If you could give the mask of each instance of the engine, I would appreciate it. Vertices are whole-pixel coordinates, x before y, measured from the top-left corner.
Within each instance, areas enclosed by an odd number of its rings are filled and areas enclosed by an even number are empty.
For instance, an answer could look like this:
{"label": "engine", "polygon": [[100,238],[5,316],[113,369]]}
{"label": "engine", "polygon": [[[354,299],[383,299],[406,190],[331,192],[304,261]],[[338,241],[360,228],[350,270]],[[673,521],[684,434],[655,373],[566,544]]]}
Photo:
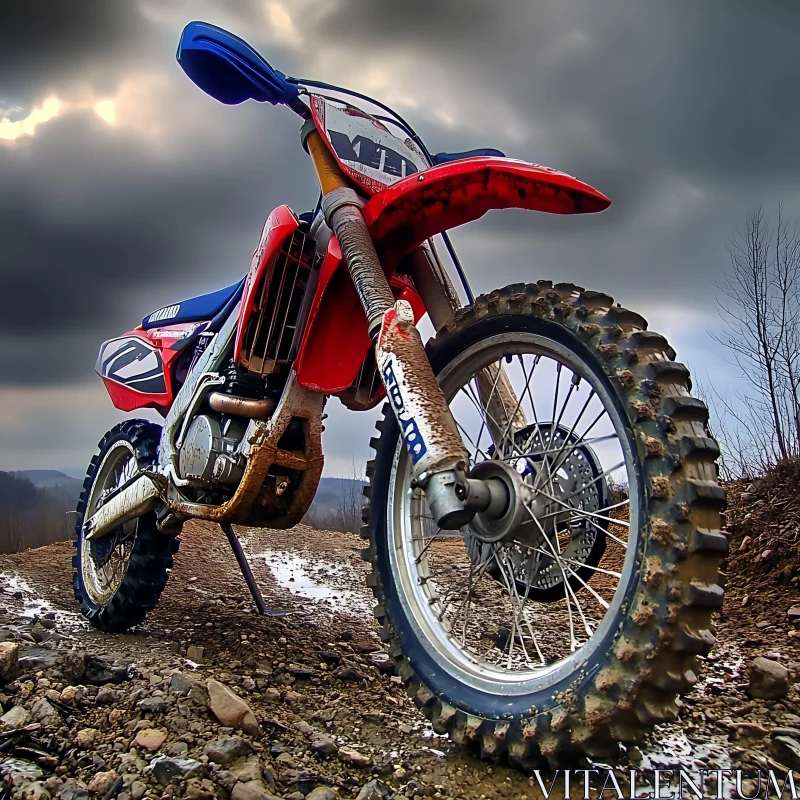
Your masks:
{"label": "engine", "polygon": [[237,449],[245,431],[244,423],[232,417],[225,418],[221,420],[213,416],[203,414],[195,417],[189,425],[179,456],[179,465],[182,478],[208,486],[219,484],[236,484],[242,477],[244,470],[237,457]]}

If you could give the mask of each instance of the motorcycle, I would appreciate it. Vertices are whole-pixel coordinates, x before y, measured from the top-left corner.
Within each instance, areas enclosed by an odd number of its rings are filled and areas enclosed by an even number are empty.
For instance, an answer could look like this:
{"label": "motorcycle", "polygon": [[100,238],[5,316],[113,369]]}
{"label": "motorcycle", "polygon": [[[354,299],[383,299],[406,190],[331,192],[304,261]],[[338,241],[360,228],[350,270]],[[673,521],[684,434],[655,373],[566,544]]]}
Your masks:
{"label": "motorcycle", "polygon": [[[245,279],[219,291],[164,306],[145,317],[139,327],[102,344],[96,367],[117,409],[154,408],[164,416],[163,428],[144,420],[126,420],[105,434],[89,466],[78,508],[73,588],[82,612],[101,631],[122,631],[140,623],[159,600],[186,519],[216,521],[228,538],[261,614],[268,614],[232,525],[289,529],[307,513],[322,474],[322,411],[331,396],[356,412],[386,401],[368,467],[362,533],[381,635],[411,696],[438,734],[447,735],[485,757],[524,768],[580,756],[603,757],[641,739],[646,728],[675,718],[680,696],[694,685],[697,657],[707,654],[714,640],[710,618],[724,597],[718,567],[728,548],[719,524],[725,496],[717,481],[718,448],[709,432],[706,406],[690,396],[690,377],[665,339],[606,294],[546,280],[514,285],[475,298],[446,231],[496,209],[517,208],[556,214],[600,213],[611,202],[596,189],[560,171],[506,157],[497,149],[432,155],[410,125],[388,106],[365,95],[319,81],[286,77],[237,36],[195,21],[183,31],[176,58],[192,82],[224,104],[251,100],[286,106],[302,119],[300,137],[322,188],[315,211],[299,214],[282,205],[269,214]],[[417,325],[425,313],[437,332],[424,347]],[[468,301],[463,308],[449,272],[455,272]],[[368,103],[375,113],[360,110],[342,96]],[[437,241],[448,251],[450,270],[440,256]]]}

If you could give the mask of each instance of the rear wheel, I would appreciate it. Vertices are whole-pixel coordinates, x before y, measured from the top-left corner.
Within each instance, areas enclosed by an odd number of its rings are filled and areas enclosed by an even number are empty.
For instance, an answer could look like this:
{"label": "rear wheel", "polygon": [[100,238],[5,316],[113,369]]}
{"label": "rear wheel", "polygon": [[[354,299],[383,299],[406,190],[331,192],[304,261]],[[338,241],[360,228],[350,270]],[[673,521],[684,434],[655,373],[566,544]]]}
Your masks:
{"label": "rear wheel", "polygon": [[99,539],[88,541],[83,536],[83,520],[97,511],[110,494],[123,485],[140,469],[151,466],[155,463],[161,427],[142,420],[129,420],[114,427],[100,440],[98,453],[90,463],[77,509],[75,553],[73,560],[73,587],[81,612],[96,628],[111,632],[123,631],[142,622],[148,611],[155,607],[167,580],[179,542],[176,536],[167,536],[157,530],[155,513],[151,512],[118,527]]}
{"label": "rear wheel", "polygon": [[[662,336],[647,331],[643,318],[613,305],[611,298],[569,285],[542,283],[500,290],[461,311],[428,347],[429,357],[469,450],[472,469],[513,468],[527,485],[525,514],[506,527],[477,519],[459,532],[441,531],[432,523],[422,489],[412,489],[410,463],[391,412],[382,420],[375,461],[369,463],[365,535],[371,542],[364,555],[374,566],[369,581],[379,602],[376,611],[408,689],[437,732],[466,743],[486,757],[529,767],[546,757],[552,764],[579,755],[612,755],[620,742],[638,742],[645,728],[676,717],[676,696],[693,685],[695,656],[706,653],[713,641],[709,619],[723,598],[717,567],[728,546],[718,522],[725,495],[716,482],[717,446],[708,435],[706,407],[689,396],[688,374]],[[502,366],[529,424],[517,431],[484,412],[487,386],[495,385]]]}

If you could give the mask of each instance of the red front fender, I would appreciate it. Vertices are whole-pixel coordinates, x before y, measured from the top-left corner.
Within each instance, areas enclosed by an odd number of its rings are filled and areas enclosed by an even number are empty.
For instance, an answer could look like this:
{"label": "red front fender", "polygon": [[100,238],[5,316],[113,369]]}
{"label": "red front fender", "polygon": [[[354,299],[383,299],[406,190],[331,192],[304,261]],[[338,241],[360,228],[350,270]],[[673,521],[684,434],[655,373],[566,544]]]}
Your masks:
{"label": "red front fender", "polygon": [[610,200],[592,187],[568,175],[552,169],[511,159],[491,157],[476,157],[448,163],[408,176],[370,198],[364,209],[365,217],[385,269],[391,271],[399,260],[426,239],[438,233],[479,218],[492,209],[517,208],[560,214],[592,213],[604,210],[610,205]]}
{"label": "red front fender", "polygon": [[[514,207],[563,214],[595,212],[606,208],[611,202],[595,189],[563,173],[543,167],[503,158],[479,157],[453,162],[413,174],[374,195],[364,207],[364,213],[384,269],[397,293],[413,302],[416,320],[425,312],[419,297],[393,274],[400,259],[432,235],[481,217],[489,210]],[[341,252],[334,236],[322,267],[307,326],[295,365],[299,382],[308,388],[332,394],[342,391],[351,385],[370,348],[367,322],[351,279],[343,269]]]}

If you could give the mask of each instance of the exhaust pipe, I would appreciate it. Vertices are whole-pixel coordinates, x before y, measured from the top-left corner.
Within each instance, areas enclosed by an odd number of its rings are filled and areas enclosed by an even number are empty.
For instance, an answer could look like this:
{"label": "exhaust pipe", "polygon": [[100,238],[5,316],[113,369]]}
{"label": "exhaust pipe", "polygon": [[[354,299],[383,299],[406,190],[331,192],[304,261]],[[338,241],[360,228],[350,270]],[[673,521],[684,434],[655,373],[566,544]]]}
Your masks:
{"label": "exhaust pipe", "polygon": [[278,403],[273,398],[255,399],[250,399],[218,392],[212,392],[208,398],[210,407],[216,412],[246,417],[254,419],[263,419],[272,415]]}
{"label": "exhaust pipe", "polygon": [[84,536],[86,540],[98,539],[120,525],[149,511],[154,507],[159,497],[157,486],[153,479],[148,474],[143,474],[98,509],[83,525]]}

